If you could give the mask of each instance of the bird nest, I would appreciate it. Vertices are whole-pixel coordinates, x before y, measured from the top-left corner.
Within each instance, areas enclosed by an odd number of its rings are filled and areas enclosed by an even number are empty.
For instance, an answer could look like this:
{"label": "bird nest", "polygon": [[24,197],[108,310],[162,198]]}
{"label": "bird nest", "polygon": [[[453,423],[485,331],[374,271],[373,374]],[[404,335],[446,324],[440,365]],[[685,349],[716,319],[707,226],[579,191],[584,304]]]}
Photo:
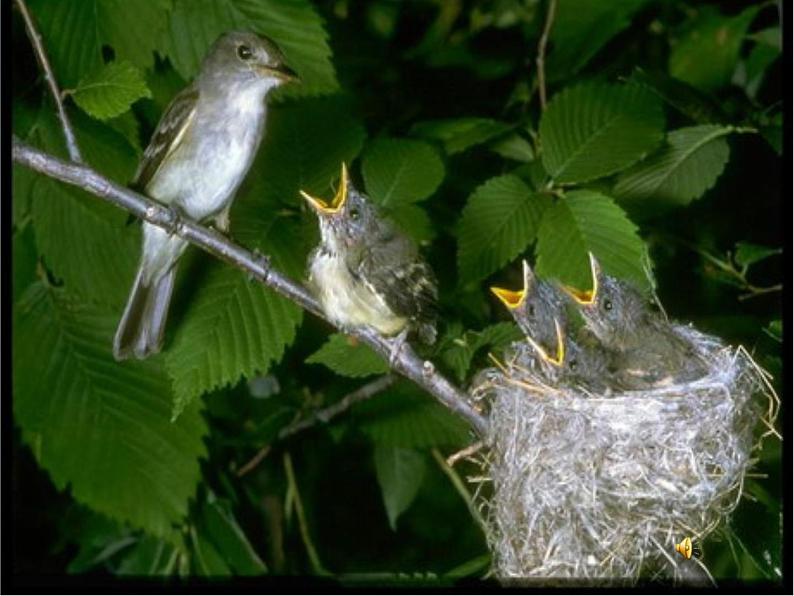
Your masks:
{"label": "bird nest", "polygon": [[685,567],[696,565],[708,574],[701,561],[687,561],[675,552],[675,544],[687,536],[700,540],[711,532],[735,509],[741,497],[744,477],[752,462],[754,429],[761,420],[766,424],[763,436],[773,433],[778,402],[767,375],[742,347],[733,348],[688,326],[674,325],[675,330],[693,346],[708,365],[709,373],[695,381],[644,390],[597,395],[577,387],[550,385],[531,363],[532,355],[525,342],[516,342],[497,367],[480,372],[471,391],[489,413],[490,429],[482,459],[486,473],[477,493],[494,559],[494,572],[502,581],[567,580],[584,583],[635,581],[642,578],[687,576]]}

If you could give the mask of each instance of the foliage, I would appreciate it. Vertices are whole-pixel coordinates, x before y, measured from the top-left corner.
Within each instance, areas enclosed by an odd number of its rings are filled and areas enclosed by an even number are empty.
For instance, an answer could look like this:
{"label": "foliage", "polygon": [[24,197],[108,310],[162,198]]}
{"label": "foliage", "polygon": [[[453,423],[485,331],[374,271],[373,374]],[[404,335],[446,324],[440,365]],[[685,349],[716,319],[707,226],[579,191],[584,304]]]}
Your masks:
{"label": "foliage", "polygon": [[[778,381],[782,372],[780,295],[781,37],[777,4],[646,0],[558,0],[545,57],[547,108],[540,108],[537,53],[549,1],[417,2],[326,0],[29,0],[87,164],[126,185],[167,102],[197,73],[203,54],[219,33],[237,27],[272,36],[305,84],[280,90],[271,98],[265,139],[231,212],[231,238],[270,257],[276,268],[299,279],[318,236],[316,219],[299,198],[299,189],[323,196],[332,194],[344,161],[355,184],[421,245],[440,281],[439,343],[426,352],[442,372],[462,387],[516,336],[516,329],[487,287],[520,285],[522,257],[533,263],[539,275],[585,288],[589,283],[587,251],[595,253],[607,272],[656,289],[669,315],[749,348]],[[385,360],[233,269],[190,248],[181,266],[163,354],[143,362],[114,362],[110,341],[139,259],[140,226],[91,196],[13,166],[13,394],[18,570],[25,572],[227,576],[330,571],[343,581],[438,582],[485,574],[489,558],[482,533],[458,490],[479,468],[461,461],[450,475],[438,460],[475,441],[465,424],[408,381],[399,381],[381,393],[284,440],[281,430],[322,410],[389,369]],[[719,578],[780,581],[780,442],[766,441],[754,478],[730,526],[704,545],[705,561]],[[14,56],[12,118],[14,134],[55,155],[67,157],[60,125],[16,10],[11,27]],[[267,445],[264,460],[242,468]]]}

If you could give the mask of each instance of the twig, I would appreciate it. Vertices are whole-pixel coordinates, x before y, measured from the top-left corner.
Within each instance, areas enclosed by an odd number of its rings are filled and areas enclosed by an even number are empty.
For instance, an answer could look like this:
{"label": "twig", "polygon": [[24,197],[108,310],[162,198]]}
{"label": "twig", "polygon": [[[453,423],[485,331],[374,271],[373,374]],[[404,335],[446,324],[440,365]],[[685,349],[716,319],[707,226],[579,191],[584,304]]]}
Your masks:
{"label": "twig", "polygon": [[[327,423],[333,418],[347,410],[355,403],[371,398],[393,384],[397,379],[392,375],[386,374],[364,385],[347,395],[337,402],[325,408],[315,412],[282,428],[277,436],[277,440],[282,440],[309,428],[320,422]],[[251,459],[238,470],[237,476],[242,477],[254,469],[266,456],[270,452],[271,444],[266,444]]]}
{"label": "twig", "polygon": [[300,533],[314,572],[319,575],[329,575],[329,573],[324,567],[311,540],[306,519],[293,469],[291,458],[288,452],[285,452],[283,460],[288,483],[294,496],[294,504],[297,515]]}
{"label": "twig", "polygon": [[16,4],[25,23],[27,34],[31,42],[37,59],[41,67],[57,109],[57,113],[61,123],[69,156],[72,161],[79,163],[84,163],[73,130],[64,108],[59,87],[54,75],[41,40],[41,36],[36,28],[31,15],[24,0],[16,0]]}
{"label": "twig", "polygon": [[471,496],[457,472],[449,465],[444,457],[437,448],[432,448],[432,454],[441,469],[450,480],[456,490],[465,502],[472,517],[478,524],[483,531],[486,532],[486,525],[480,513],[474,505]]}
{"label": "twig", "polygon": [[465,448],[453,454],[446,459],[446,463],[452,468],[459,460],[470,456],[480,450],[484,447],[484,441],[478,441]]}
{"label": "twig", "polygon": [[545,76],[545,56],[548,39],[553,23],[556,11],[557,0],[549,0],[544,28],[538,44],[538,53],[536,59],[537,75],[541,108],[541,110],[545,110],[547,103]]}
{"label": "twig", "polygon": [[[121,208],[146,221],[173,233],[220,259],[244,271],[308,311],[325,319],[318,303],[306,288],[272,268],[267,257],[250,251],[233,242],[218,232],[181,217],[173,210],[107,179],[88,167],[64,161],[28,145],[14,136],[12,140],[12,153],[14,161],[47,176],[78,187]],[[437,372],[430,363],[422,360],[409,344],[405,344],[394,361],[393,370],[411,380],[432,395],[448,408],[466,420],[478,434],[485,437],[488,421],[472,407],[467,394]],[[383,337],[371,328],[363,327],[345,332],[371,347],[388,362],[393,349],[394,341]]]}

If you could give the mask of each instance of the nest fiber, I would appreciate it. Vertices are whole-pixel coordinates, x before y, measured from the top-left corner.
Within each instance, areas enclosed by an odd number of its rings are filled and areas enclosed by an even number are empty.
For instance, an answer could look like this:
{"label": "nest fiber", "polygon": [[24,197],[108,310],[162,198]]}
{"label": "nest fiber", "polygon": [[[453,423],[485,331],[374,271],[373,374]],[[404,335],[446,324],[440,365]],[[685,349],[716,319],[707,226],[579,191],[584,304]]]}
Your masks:
{"label": "nest fiber", "polygon": [[[598,582],[658,577],[681,577],[684,564],[704,566],[700,561],[686,561],[675,552],[675,544],[687,536],[698,541],[714,530],[739,503],[745,473],[751,464],[754,429],[762,417],[771,431],[777,405],[766,375],[743,348],[732,348],[687,326],[675,325],[676,332],[686,338],[708,364],[709,373],[696,381],[639,391],[597,395],[576,388],[549,386],[531,365],[525,343],[517,342],[497,367],[481,372],[472,391],[489,411],[490,433],[485,460],[487,484],[477,490],[494,556],[494,571],[501,580],[541,578]],[[754,396],[761,394],[770,400],[765,404]]]}

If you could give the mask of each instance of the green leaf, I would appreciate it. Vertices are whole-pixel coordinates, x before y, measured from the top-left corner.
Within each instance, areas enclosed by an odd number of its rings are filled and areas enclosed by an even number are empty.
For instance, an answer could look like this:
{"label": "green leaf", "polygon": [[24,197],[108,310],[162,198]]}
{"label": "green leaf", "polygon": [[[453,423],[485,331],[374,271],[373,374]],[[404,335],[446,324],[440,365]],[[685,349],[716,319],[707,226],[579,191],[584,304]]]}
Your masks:
{"label": "green leaf", "polygon": [[428,243],[436,236],[436,231],[430,218],[425,210],[420,206],[413,204],[400,204],[388,210],[387,215],[397,226],[401,230],[416,241],[417,243],[424,244]]}
{"label": "green leaf", "polygon": [[775,319],[770,322],[766,328],[764,328],[764,332],[778,342],[782,342],[783,330],[782,319]]}
{"label": "green leaf", "polygon": [[410,132],[412,135],[434,140],[441,142],[446,153],[450,155],[461,152],[473,146],[484,143],[510,130],[510,125],[488,118],[468,117],[467,118],[445,119],[420,121],[413,125]]}
{"label": "green leaf", "polygon": [[702,195],[713,186],[725,167],[729,157],[729,146],[723,137],[733,131],[733,127],[716,125],[701,125],[671,131],[668,135],[666,144],[657,153],[620,175],[614,188],[615,197],[624,200],[645,200],[651,198],[678,204],[686,204]]}
{"label": "green leaf", "polygon": [[497,350],[504,347],[511,342],[521,338],[522,334],[515,324],[506,322],[491,325],[479,331],[467,331],[456,337],[448,337],[449,346],[442,350],[441,358],[453,371],[459,382],[463,382],[467,375],[473,358],[479,350],[485,347],[489,347]]}
{"label": "green leaf", "polygon": [[743,86],[749,98],[755,98],[764,80],[767,70],[777,59],[781,54],[780,49],[766,44],[758,43],[752,50],[746,60],[741,61],[737,67],[731,82]]}
{"label": "green leaf", "polygon": [[648,0],[611,0],[607,2],[600,0],[559,0],[550,36],[552,48],[548,56],[545,70],[550,81],[559,81],[571,77],[580,69],[613,37],[629,25],[634,15],[646,4]]}
{"label": "green leaf", "polygon": [[646,256],[646,247],[638,235],[636,227],[610,198],[590,190],[577,190],[569,193],[545,212],[538,233],[536,270],[539,276],[556,279],[578,288],[590,288],[592,283],[587,251],[593,252],[606,272],[615,276],[632,280],[640,286],[647,287],[649,283],[643,266]]}
{"label": "green leaf", "polygon": [[360,430],[375,443],[399,447],[422,449],[435,446],[461,447],[471,441],[470,427],[465,422],[414,385],[407,381],[402,381],[389,388],[377,397],[355,405],[351,412],[355,427]]}
{"label": "green leaf", "polygon": [[734,261],[741,267],[746,267],[771,257],[782,253],[782,249],[763,246],[747,242],[736,242],[736,250],[734,254]]}
{"label": "green leaf", "polygon": [[284,53],[288,63],[302,78],[301,93],[334,91],[338,86],[332,62],[328,38],[321,19],[309,0],[176,0],[164,44],[166,54],[175,68],[185,80],[191,80],[197,74],[201,61],[210,45],[223,33],[236,29],[248,29],[272,38]]}
{"label": "green leaf", "polygon": [[414,203],[427,198],[438,188],[444,177],[444,166],[436,151],[427,143],[416,140],[379,138],[370,143],[363,154],[362,163],[362,172],[368,195],[378,204],[388,207],[403,203]]}
{"label": "green leaf", "polygon": [[165,356],[166,367],[173,382],[175,396],[174,417],[178,416],[187,405],[204,392],[237,383],[241,378],[265,373],[273,361],[277,362],[294,339],[297,327],[303,318],[301,309],[262,284],[248,279],[247,275],[223,263],[214,261],[206,268],[205,275],[193,292],[172,343]]}
{"label": "green leaf", "polygon": [[539,131],[543,151],[542,156],[545,169],[557,183],[584,182],[615,173],[641,159],[661,142],[663,136],[664,118],[660,103],[652,93],[638,85],[610,85],[598,83],[586,83],[568,88],[554,96],[542,116]]}
{"label": "green leaf", "polygon": [[100,68],[103,64],[102,47],[109,46],[113,48],[116,60],[129,60],[142,69],[152,66],[154,57],[153,53],[168,21],[169,0],[82,0],[77,2],[56,0],[31,0],[29,4],[40,30],[57,78],[63,89],[73,88],[84,75]]}
{"label": "green leaf", "polygon": [[531,191],[522,180],[511,174],[490,179],[476,189],[469,198],[458,226],[458,270],[462,282],[478,281],[494,272],[522,252],[535,238],[539,222],[548,199]]}
{"label": "green leaf", "polygon": [[669,59],[668,67],[670,75],[705,91],[712,91],[728,84],[734,72],[746,31],[760,9],[760,5],[752,5],[734,17],[725,17],[712,7],[708,6],[701,9],[701,14],[681,38],[673,46]]}
{"label": "green leaf", "polygon": [[728,119],[721,107],[711,96],[682,81],[673,78],[658,72],[647,72],[637,66],[631,77],[630,82],[643,85],[660,97],[663,101],[685,116],[699,124],[718,123],[728,122]]}
{"label": "green leaf", "polygon": [[69,486],[75,499],[102,514],[162,536],[188,512],[188,500],[192,497],[200,477],[199,458],[206,454],[202,438],[207,430],[197,403],[187,409],[177,423],[170,422],[170,384],[157,359],[119,363],[113,360],[110,348],[119,313],[77,303],[60,290],[35,284],[16,308],[13,358],[15,418],[41,466],[47,470],[59,491]]}
{"label": "green leaf", "polygon": [[376,473],[391,528],[396,532],[396,523],[399,516],[407,510],[417,495],[426,471],[426,464],[425,457],[416,450],[377,444],[374,451],[374,458]]}
{"label": "green leaf", "polygon": [[217,499],[211,492],[202,510],[201,525],[201,535],[209,541],[234,574],[246,576],[267,574],[267,568],[258,555],[236,519],[230,506],[226,501]]}
{"label": "green leaf", "polygon": [[38,257],[38,253],[32,228],[27,226],[22,230],[17,230],[13,236],[12,252],[13,266],[13,279],[12,283],[13,299],[15,303],[29,286],[35,281]]}
{"label": "green leaf", "polygon": [[100,69],[82,78],[77,87],[72,94],[75,101],[82,109],[98,119],[105,120],[116,117],[129,110],[132,104],[139,99],[145,97],[151,97],[151,93],[148,88],[142,74],[135,66],[128,62],[111,62]]}
{"label": "green leaf", "polygon": [[118,576],[170,576],[178,573],[183,576],[187,574],[188,553],[178,534],[174,533],[165,539],[143,535],[127,552],[114,571]]}
{"label": "green leaf", "polygon": [[535,153],[529,142],[522,136],[515,132],[489,143],[488,148],[499,155],[507,159],[528,163],[535,159]]}
{"label": "green leaf", "polygon": [[351,339],[341,333],[336,333],[330,336],[328,340],[321,348],[306,359],[307,363],[323,364],[338,374],[349,377],[365,377],[370,375],[387,373],[389,369],[387,363],[369,347],[360,343],[353,344]]}

